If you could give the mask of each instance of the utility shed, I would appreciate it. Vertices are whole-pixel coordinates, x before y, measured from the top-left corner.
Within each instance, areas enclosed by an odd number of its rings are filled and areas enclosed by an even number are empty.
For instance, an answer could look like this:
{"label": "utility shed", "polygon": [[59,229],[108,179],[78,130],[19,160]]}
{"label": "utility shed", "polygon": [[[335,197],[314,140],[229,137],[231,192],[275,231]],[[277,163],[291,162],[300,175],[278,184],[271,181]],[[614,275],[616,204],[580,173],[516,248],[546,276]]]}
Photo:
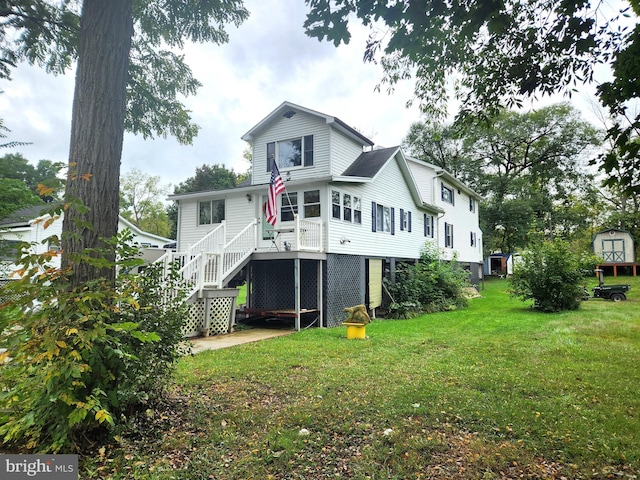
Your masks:
{"label": "utility shed", "polygon": [[617,276],[619,270],[623,268],[631,270],[635,277],[639,264],[635,262],[635,247],[633,238],[629,232],[625,230],[615,228],[611,228],[596,233],[593,238],[593,250],[595,255],[603,260],[603,263],[598,266],[613,270],[614,276]]}

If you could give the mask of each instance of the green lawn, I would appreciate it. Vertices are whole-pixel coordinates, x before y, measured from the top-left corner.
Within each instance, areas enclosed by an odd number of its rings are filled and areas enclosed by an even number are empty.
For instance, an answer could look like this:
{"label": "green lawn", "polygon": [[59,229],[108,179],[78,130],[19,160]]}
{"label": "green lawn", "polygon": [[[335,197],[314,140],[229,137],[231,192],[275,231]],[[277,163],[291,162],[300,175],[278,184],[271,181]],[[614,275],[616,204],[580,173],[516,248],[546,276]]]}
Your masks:
{"label": "green lawn", "polygon": [[106,449],[99,458],[84,458],[81,470],[82,478],[191,479],[311,479],[334,478],[373,479],[464,478],[636,478],[640,471],[640,280],[624,277],[607,282],[634,284],[626,302],[586,301],[579,311],[559,314],[540,314],[508,296],[506,280],[488,281],[482,298],[474,299],[467,309],[406,320],[375,320],[367,328],[367,340],[346,340],[344,328],[308,330],[288,336],[223,350],[205,352],[181,361],[170,403],[150,411],[137,424],[138,434],[121,438],[120,444]]}

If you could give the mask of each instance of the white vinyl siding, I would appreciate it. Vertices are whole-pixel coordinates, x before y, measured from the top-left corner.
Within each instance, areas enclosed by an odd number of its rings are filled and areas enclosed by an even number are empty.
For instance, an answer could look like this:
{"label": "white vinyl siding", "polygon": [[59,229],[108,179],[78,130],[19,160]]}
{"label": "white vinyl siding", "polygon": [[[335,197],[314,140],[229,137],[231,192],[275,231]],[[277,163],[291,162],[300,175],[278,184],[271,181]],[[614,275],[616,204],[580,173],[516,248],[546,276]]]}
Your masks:
{"label": "white vinyl siding", "polygon": [[267,144],[295,139],[301,139],[307,136],[313,136],[313,166],[286,167],[280,169],[284,179],[286,171],[290,171],[291,177],[296,180],[307,179],[329,175],[329,157],[330,147],[329,143],[330,129],[323,119],[303,112],[299,112],[290,118],[280,117],[256,136],[252,141],[253,151],[252,180],[253,184],[268,184],[270,176],[270,168],[267,163]]}
{"label": "white vinyl siding", "polygon": [[331,132],[331,174],[337,176],[343,173],[363,151],[362,145],[355,142],[344,134],[342,132],[332,129]]}

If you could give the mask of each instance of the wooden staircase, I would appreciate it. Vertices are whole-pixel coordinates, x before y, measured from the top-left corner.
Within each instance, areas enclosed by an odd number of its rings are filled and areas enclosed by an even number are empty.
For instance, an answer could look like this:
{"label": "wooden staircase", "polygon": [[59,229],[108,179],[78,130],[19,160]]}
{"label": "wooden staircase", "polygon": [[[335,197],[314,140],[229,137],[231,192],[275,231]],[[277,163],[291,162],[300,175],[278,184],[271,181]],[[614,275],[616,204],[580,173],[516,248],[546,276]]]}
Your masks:
{"label": "wooden staircase", "polygon": [[158,263],[163,262],[165,275],[168,274],[170,262],[179,261],[181,266],[179,273],[187,285],[187,299],[202,298],[204,288],[223,289],[236,274],[245,266],[256,249],[257,239],[257,219],[254,220],[228,242],[224,243],[226,228],[224,221],[218,227],[210,232],[195,244],[189,247],[185,253],[168,251],[155,262]]}

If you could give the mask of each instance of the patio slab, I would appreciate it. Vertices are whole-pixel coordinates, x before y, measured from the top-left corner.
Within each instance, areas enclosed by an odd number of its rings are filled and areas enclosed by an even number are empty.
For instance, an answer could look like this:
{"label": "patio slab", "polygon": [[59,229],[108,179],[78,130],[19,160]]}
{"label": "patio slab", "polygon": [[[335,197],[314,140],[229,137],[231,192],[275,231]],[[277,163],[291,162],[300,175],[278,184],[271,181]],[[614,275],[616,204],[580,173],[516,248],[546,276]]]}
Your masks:
{"label": "patio slab", "polygon": [[256,328],[242,330],[226,334],[219,334],[206,337],[202,337],[190,339],[192,346],[192,353],[198,353],[202,351],[233,347],[234,346],[258,341],[281,336],[292,334],[294,330],[283,330]]}

